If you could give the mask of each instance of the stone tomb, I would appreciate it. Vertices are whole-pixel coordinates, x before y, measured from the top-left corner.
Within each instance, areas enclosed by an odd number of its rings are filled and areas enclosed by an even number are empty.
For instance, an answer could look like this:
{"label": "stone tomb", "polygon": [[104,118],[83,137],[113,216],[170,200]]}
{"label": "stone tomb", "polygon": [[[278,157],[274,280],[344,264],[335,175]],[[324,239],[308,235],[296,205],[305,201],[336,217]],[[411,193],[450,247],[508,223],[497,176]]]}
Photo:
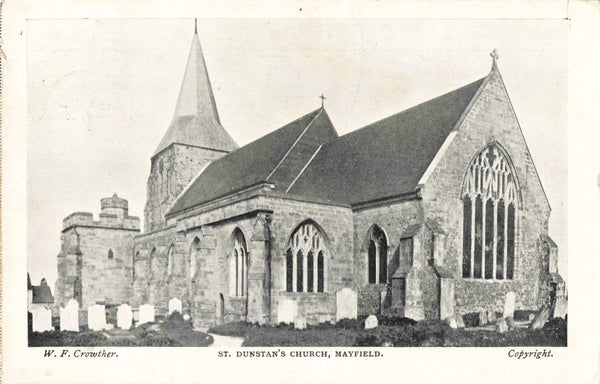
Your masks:
{"label": "stone tomb", "polygon": [[60,319],[60,331],[72,331],[79,332],[79,305],[76,299],[70,299],[64,308],[61,307],[59,311]]}
{"label": "stone tomb", "polygon": [[38,332],[51,331],[53,330],[52,325],[52,321],[51,310],[45,308],[40,306],[35,308],[31,311],[32,313],[32,328],[34,332]]}
{"label": "stone tomb", "polygon": [[154,318],[155,314],[154,309],[154,305],[146,304],[139,306],[139,321],[137,325],[141,325],[145,323],[154,322]]}
{"label": "stone tomb", "polygon": [[127,304],[121,304],[117,310],[117,326],[122,329],[128,329],[131,327],[133,319],[133,315],[131,307]]}
{"label": "stone tomb", "polygon": [[297,315],[297,304],[294,300],[284,299],[279,301],[278,305],[277,318],[277,323],[293,323]]}
{"label": "stone tomb", "polygon": [[88,308],[88,326],[90,330],[98,331],[106,329],[106,319],[105,306],[103,305],[96,304]]}
{"label": "stone tomb", "polygon": [[508,292],[506,295],[503,313],[503,318],[512,317],[514,317],[515,306],[516,296],[514,292]]}
{"label": "stone tomb", "polygon": [[353,289],[345,287],[336,292],[336,321],[346,318],[353,319],[357,319],[357,293]]}
{"label": "stone tomb", "polygon": [[371,315],[367,317],[365,321],[365,329],[369,329],[376,328],[378,325],[378,320],[376,316],[375,315]]}
{"label": "stone tomb", "polygon": [[182,301],[177,298],[173,298],[169,300],[168,305],[168,309],[169,315],[176,311],[180,313],[181,315],[182,311]]}

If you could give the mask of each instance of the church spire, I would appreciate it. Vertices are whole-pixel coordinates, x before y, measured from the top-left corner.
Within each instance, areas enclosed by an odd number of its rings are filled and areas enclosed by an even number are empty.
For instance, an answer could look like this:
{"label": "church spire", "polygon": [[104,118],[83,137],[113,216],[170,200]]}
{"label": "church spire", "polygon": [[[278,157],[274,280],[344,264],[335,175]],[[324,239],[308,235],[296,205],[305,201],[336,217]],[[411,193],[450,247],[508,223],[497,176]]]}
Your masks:
{"label": "church spire", "polygon": [[189,55],[172,122],[156,150],[153,156],[157,154],[172,144],[176,143],[230,152],[238,147],[221,125],[205,61],[197,32],[197,21],[195,21],[195,30]]}

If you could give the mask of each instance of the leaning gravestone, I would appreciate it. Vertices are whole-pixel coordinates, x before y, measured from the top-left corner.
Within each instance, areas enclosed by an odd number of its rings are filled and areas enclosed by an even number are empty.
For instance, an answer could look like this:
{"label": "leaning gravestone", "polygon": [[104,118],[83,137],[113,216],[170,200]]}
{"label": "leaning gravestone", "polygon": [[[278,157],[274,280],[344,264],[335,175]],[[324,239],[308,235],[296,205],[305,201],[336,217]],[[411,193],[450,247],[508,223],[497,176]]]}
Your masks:
{"label": "leaning gravestone", "polygon": [[176,311],[180,313],[182,313],[182,301],[177,298],[171,298],[173,299],[169,300],[168,306],[169,314],[171,314]]}
{"label": "leaning gravestone", "polygon": [[51,331],[53,330],[52,325],[52,318],[50,310],[42,307],[36,307],[31,311],[33,319],[32,320],[32,328],[34,332],[38,332]]}
{"label": "leaning gravestone", "polygon": [[117,310],[117,325],[119,328],[127,330],[131,327],[133,319],[133,315],[131,307],[127,304],[124,303],[119,306]]}
{"label": "leaning gravestone", "polygon": [[307,325],[306,318],[303,316],[297,316],[294,321],[294,328],[297,329],[301,329],[299,330],[305,329]]}
{"label": "leaning gravestone", "polygon": [[106,319],[105,306],[103,305],[96,304],[88,308],[88,326],[90,330],[98,331],[106,329]]}
{"label": "leaning gravestone", "polygon": [[144,304],[139,307],[139,319],[138,326],[143,324],[145,323],[154,322],[154,317],[155,315],[154,310],[154,306],[149,304]]}
{"label": "leaning gravestone", "polygon": [[346,318],[353,319],[357,319],[357,293],[353,289],[345,287],[336,292],[336,321]]}
{"label": "leaning gravestone", "polygon": [[503,318],[512,317],[514,317],[514,313],[515,307],[516,296],[514,292],[509,292],[506,294],[503,314]]}
{"label": "leaning gravestone", "polygon": [[551,310],[549,307],[543,307],[535,316],[533,320],[529,325],[529,329],[541,329],[549,319]]}
{"label": "leaning gravestone", "polygon": [[79,305],[76,299],[70,299],[66,304],[65,308],[60,308],[59,312],[60,318],[60,331],[72,331],[79,332]]}
{"label": "leaning gravestone", "polygon": [[365,321],[365,329],[369,329],[376,328],[378,325],[378,320],[376,316],[375,315],[371,315],[367,317]]}
{"label": "leaning gravestone", "polygon": [[278,305],[277,320],[278,323],[293,323],[297,315],[297,305],[296,301],[288,299],[284,299],[279,301]]}
{"label": "leaning gravestone", "polygon": [[458,313],[455,313],[454,317],[458,328],[460,329],[465,328],[465,324],[464,319],[462,315]]}

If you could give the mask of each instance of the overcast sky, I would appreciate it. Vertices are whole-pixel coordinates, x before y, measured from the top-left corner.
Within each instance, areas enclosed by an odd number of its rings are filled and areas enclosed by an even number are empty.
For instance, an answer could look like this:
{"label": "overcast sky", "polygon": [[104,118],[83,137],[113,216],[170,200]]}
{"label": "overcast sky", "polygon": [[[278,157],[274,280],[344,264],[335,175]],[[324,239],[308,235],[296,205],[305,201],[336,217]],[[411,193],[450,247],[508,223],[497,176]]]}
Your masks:
{"label": "overcast sky", "polygon": [[[550,222],[550,235],[559,245],[561,275],[566,276],[567,233],[567,21],[554,20],[280,20],[199,19],[198,29],[222,125],[241,146],[319,107],[321,92],[326,96],[325,106],[340,135],[486,76],[492,63],[488,53],[495,47],[499,53],[499,66],[553,211]],[[142,220],[150,158],[171,121],[193,34],[194,19],[159,20],[137,19],[80,19],[76,20],[29,20],[27,33],[28,139],[27,175],[28,269],[35,285],[44,276],[54,285],[63,218],[74,211],[100,212],[100,199],[116,193],[129,200],[129,212]]]}

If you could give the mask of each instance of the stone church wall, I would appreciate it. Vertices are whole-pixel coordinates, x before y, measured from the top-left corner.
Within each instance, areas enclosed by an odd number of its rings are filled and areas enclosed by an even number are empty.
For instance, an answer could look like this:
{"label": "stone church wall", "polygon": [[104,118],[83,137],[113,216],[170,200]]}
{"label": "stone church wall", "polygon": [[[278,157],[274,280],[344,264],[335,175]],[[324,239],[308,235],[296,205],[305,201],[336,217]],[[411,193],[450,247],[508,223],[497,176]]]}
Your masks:
{"label": "stone church wall", "polygon": [[385,232],[388,243],[388,282],[391,283],[391,277],[399,266],[399,245],[401,237],[408,227],[423,222],[419,200],[408,201],[383,204],[375,207],[357,210],[353,213],[354,223],[354,244],[355,254],[354,259],[355,279],[358,292],[358,304],[359,314],[365,315],[378,313],[380,309],[380,292],[388,291],[389,295],[388,284],[368,284],[368,253],[368,241],[367,236],[370,229],[373,225],[377,225]]}
{"label": "stone church wall", "polygon": [[[436,220],[447,233],[446,248],[442,263],[455,273],[455,294],[458,310],[463,313],[486,309],[501,310],[506,292],[513,291],[517,294],[517,308],[526,309],[535,309],[539,303],[538,296],[538,289],[543,273],[540,265],[542,257],[541,253],[540,234],[547,234],[548,226],[549,208],[527,147],[511,107],[510,102],[497,72],[491,78],[485,89],[464,120],[452,142],[428,179],[422,189],[424,216]],[[522,194],[522,209],[518,211],[515,257],[515,278],[510,280],[462,279],[462,237],[463,219],[461,193],[466,170],[474,156],[487,145],[495,141],[507,151],[515,167]]]}

